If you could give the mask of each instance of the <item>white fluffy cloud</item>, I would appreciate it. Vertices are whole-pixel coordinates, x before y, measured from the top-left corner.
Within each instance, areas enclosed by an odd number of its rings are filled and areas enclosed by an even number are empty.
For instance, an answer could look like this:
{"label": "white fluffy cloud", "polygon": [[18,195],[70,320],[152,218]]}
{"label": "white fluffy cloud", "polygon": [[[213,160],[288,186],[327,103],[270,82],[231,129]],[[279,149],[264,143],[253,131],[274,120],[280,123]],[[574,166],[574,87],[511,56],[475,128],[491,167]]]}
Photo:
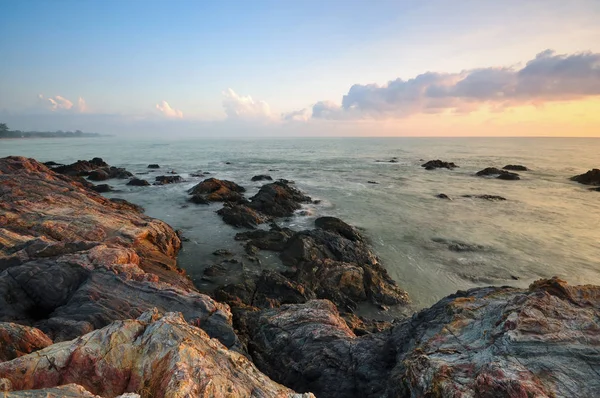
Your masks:
{"label": "white fluffy cloud", "polygon": [[295,122],[305,122],[309,120],[311,116],[311,112],[310,110],[305,108],[305,109],[300,110],[287,113],[283,113],[281,116],[284,121]]}
{"label": "white fluffy cloud", "polygon": [[46,97],[42,94],[38,94],[38,106],[46,110],[53,112],[77,112],[82,113],[87,111],[87,106],[85,100],[81,97],[78,98],[76,106],[71,100],[59,95],[52,97]]}
{"label": "white fluffy cloud", "polygon": [[236,93],[230,88],[223,92],[223,104],[224,110],[228,118],[234,120],[268,120],[272,118],[270,107],[265,101],[253,99],[251,96],[241,96]]}
{"label": "white fluffy cloud", "polygon": [[155,106],[158,111],[164,116],[168,118],[183,118],[183,112],[180,110],[175,109],[170,106],[164,99],[160,104],[156,104]]}
{"label": "white fluffy cloud", "polygon": [[312,117],[326,119],[361,118],[400,118],[419,113],[460,112],[470,112],[485,106],[500,108],[528,104],[538,104],[555,101],[580,99],[593,96],[600,96],[600,53],[557,54],[549,49],[540,53],[520,69],[511,67],[493,67],[470,70],[457,73],[440,73],[428,72],[408,80],[396,79],[384,85],[371,84],[365,85],[356,84],[352,86],[339,105],[326,101],[317,102],[312,108]]}

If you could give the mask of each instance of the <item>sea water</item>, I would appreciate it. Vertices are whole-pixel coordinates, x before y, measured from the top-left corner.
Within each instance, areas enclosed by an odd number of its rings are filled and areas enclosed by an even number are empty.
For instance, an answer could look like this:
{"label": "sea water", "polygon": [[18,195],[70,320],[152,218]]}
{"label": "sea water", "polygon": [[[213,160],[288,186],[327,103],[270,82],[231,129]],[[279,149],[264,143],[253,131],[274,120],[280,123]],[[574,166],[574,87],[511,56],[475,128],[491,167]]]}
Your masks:
{"label": "sea water", "polygon": [[[410,295],[416,308],[424,307],[457,290],[486,285],[507,285],[525,287],[537,278],[559,276],[574,284],[600,284],[600,193],[568,180],[572,176],[600,166],[600,139],[566,138],[364,138],[181,140],[138,140],[104,137],[100,138],[0,140],[0,156],[17,155],[64,163],[100,156],[111,165],[125,168],[152,183],[155,176],[174,171],[186,180],[182,183],[162,186],[128,187],[125,180],[107,180],[117,191],[105,195],[125,199],[144,207],[146,214],[166,221],[186,237],[179,261],[199,286],[203,285],[202,270],[215,262],[214,250],[227,247],[241,253],[244,249],[232,237],[241,230],[225,225],[215,213],[223,204],[197,205],[188,202],[187,190],[203,179],[189,175],[200,170],[210,172],[209,177],[232,180],[247,188],[249,198],[265,182],[251,182],[251,176],[262,174],[293,180],[298,188],[321,203],[306,206],[293,217],[277,221],[296,230],[312,228],[315,217],[326,215],[337,216],[361,229],[391,275]],[[520,173],[521,181],[507,181],[473,176],[477,171],[492,166],[500,168],[507,164],[523,164],[532,170]],[[427,171],[419,165],[432,158],[455,162],[460,168]],[[262,252],[263,267],[278,266],[276,253]],[[507,201],[491,201],[461,196],[479,194],[502,195]],[[147,169],[149,163],[159,163],[161,168],[155,171]],[[439,193],[447,194],[452,200],[437,199]]]}

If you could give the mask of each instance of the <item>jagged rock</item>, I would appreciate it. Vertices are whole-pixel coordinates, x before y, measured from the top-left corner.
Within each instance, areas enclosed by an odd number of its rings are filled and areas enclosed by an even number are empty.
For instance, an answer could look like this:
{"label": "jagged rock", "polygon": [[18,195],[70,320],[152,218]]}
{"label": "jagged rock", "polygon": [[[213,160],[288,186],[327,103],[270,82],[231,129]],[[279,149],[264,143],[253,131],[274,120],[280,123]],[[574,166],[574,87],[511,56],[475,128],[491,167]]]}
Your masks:
{"label": "jagged rock", "polygon": [[442,161],[438,159],[439,160],[431,160],[421,165],[421,167],[423,167],[427,170],[433,170],[439,168],[446,168],[451,170],[458,167],[455,163]]}
{"label": "jagged rock", "polygon": [[277,181],[262,186],[257,194],[250,199],[249,207],[271,217],[287,217],[293,215],[294,211],[301,208],[301,203],[311,203],[311,198],[303,194],[298,190],[287,183],[281,181]]}
{"label": "jagged rock", "polygon": [[96,169],[104,167],[109,167],[109,165],[100,158],[94,158],[89,161],[83,160],[79,160],[73,164],[67,165],[62,165],[51,169],[55,172],[71,176],[86,176],[90,174],[90,172]]}
{"label": "jagged rock", "polygon": [[355,227],[351,226],[340,219],[335,217],[330,217],[326,216],[317,218],[314,222],[316,227],[324,230],[334,232],[352,241],[364,241],[361,235]]}
{"label": "jagged rock", "polygon": [[474,198],[487,200],[492,201],[503,201],[507,200],[507,199],[501,196],[495,195],[484,194],[480,195],[463,195],[463,197],[468,198]]}
{"label": "jagged rock", "polygon": [[476,175],[481,177],[494,176],[499,179],[508,180],[520,180],[520,176],[516,173],[513,173],[493,167],[489,167],[484,169],[477,172]]}
{"label": "jagged rock", "polygon": [[109,192],[112,191],[112,187],[110,185],[106,184],[99,184],[91,187],[90,188],[96,192],[101,193]]}
{"label": "jagged rock", "polygon": [[178,175],[174,175],[170,176],[159,176],[155,177],[155,185],[163,185],[182,182],[184,180]]}
{"label": "jagged rock", "polygon": [[98,169],[91,171],[88,176],[88,179],[92,181],[103,181],[109,179],[110,177],[108,172],[102,169]]}
{"label": "jagged rock", "polygon": [[592,169],[583,174],[575,176],[570,178],[570,180],[575,181],[581,184],[590,185],[600,185],[600,169]]}
{"label": "jagged rock", "polygon": [[[99,396],[91,393],[81,386],[76,384],[67,384],[56,387],[44,388],[34,390],[18,391],[4,393],[3,398],[100,398]],[[114,397],[117,398],[139,398],[139,394],[125,394]],[[10,381],[7,379],[0,379],[1,380]],[[1,391],[1,384],[0,387],[0,392]]]}
{"label": "jagged rock", "polygon": [[198,321],[211,336],[218,338],[229,347],[237,347],[237,339],[232,329],[229,308],[196,291],[191,282],[176,265],[176,257],[181,245],[180,239],[166,223],[143,215],[136,206],[122,200],[109,200],[32,160],[19,157],[0,158],[0,243],[0,321],[26,324],[39,328],[55,341],[69,340],[119,319],[135,318],[149,308],[156,307],[163,311],[170,310],[181,311],[189,321]]}
{"label": "jagged rock", "polygon": [[227,202],[222,209],[218,210],[217,212],[222,218],[224,222],[235,227],[254,228],[258,225],[270,220],[268,218],[247,206],[242,204],[232,204]]}
{"label": "jagged rock", "polygon": [[235,240],[247,240],[254,246],[262,250],[283,251],[289,239],[295,232],[288,228],[281,228],[276,225],[272,225],[271,229],[267,231],[261,229],[235,234]]}
{"label": "jagged rock", "polygon": [[503,167],[504,170],[519,171],[526,171],[530,170],[526,167],[521,165],[507,165]]}
{"label": "jagged rock", "polygon": [[45,348],[53,343],[51,339],[40,330],[35,328],[14,323],[0,322],[0,362],[8,361],[23,355]]}
{"label": "jagged rock", "polygon": [[149,164],[147,167],[147,168],[152,169],[158,169],[161,167],[157,164]]}
{"label": "jagged rock", "polygon": [[262,373],[244,356],[228,349],[210,337],[202,330],[187,323],[180,313],[168,313],[161,317],[156,311],[143,313],[137,320],[117,321],[99,330],[92,332],[72,341],[55,344],[35,353],[0,364],[0,377],[10,380],[13,390],[28,390],[40,388],[51,388],[61,384],[77,384],[93,394],[112,397],[125,393],[138,393],[142,396],[165,397],[201,396],[206,397],[220,396],[237,397],[314,397],[310,394],[302,395],[274,382]]}
{"label": "jagged rock", "polygon": [[203,181],[187,191],[191,195],[193,195],[192,200],[196,203],[202,203],[197,200],[202,200],[206,202],[224,201],[237,202],[243,199],[243,193],[246,189],[231,181],[221,180],[214,178],[210,178]]}
{"label": "jagged rock", "polygon": [[317,396],[338,397],[503,397],[511,396],[526,397],[592,397],[600,395],[600,379],[596,376],[600,365],[600,317],[600,286],[571,286],[555,278],[536,282],[527,289],[504,287],[478,288],[448,296],[430,308],[426,309],[382,332],[356,337],[341,318],[332,304],[326,301],[312,301],[298,305],[285,305],[278,308],[245,312],[243,322],[239,323],[250,342],[249,350],[257,366],[270,377],[298,391],[313,391]]}
{"label": "jagged rock", "polygon": [[441,194],[436,195],[436,197],[442,199],[451,200],[451,198],[447,195],[443,193],[439,193]]}
{"label": "jagged rock", "polygon": [[252,177],[251,180],[252,181],[262,181],[266,180],[270,181],[274,179],[271,176],[262,174],[263,175],[257,175]]}
{"label": "jagged rock", "polygon": [[150,184],[147,180],[136,178],[134,178],[129,181],[128,181],[126,185],[131,186],[149,186]]}

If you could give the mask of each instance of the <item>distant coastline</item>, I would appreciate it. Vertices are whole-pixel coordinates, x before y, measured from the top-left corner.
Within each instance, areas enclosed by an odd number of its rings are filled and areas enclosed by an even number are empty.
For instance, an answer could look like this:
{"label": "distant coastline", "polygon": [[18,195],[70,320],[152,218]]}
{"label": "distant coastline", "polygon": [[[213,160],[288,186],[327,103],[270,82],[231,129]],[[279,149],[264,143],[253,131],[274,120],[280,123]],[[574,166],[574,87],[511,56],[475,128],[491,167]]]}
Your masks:
{"label": "distant coastline", "polygon": [[85,133],[80,131],[72,132],[65,132],[61,131],[53,132],[33,132],[11,131],[0,132],[0,139],[19,139],[42,138],[82,138],[103,137],[108,136],[103,134],[95,133]]}

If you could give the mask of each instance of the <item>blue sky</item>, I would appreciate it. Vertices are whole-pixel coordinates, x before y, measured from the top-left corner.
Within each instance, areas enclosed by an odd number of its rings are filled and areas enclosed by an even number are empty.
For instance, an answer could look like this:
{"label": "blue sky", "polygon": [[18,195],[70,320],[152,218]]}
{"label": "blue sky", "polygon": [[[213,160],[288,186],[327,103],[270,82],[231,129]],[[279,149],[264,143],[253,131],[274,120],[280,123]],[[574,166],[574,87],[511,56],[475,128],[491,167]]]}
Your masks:
{"label": "blue sky", "polygon": [[[193,133],[195,126],[235,119],[237,125],[243,122],[256,124],[259,119],[268,119],[266,130],[272,129],[292,112],[309,125],[314,104],[327,100],[338,107],[353,85],[385,84],[398,78],[408,80],[426,72],[453,73],[479,68],[502,67],[520,68],[542,51],[552,49],[564,56],[585,52],[600,53],[600,2],[595,0],[497,1],[476,0],[316,1],[140,1],[66,1],[0,0],[2,19],[0,26],[0,49],[4,60],[0,64],[0,115],[17,128],[60,128],[80,124],[82,129],[112,129],[119,132],[133,131],[138,121],[148,130],[171,121]],[[383,117],[370,111],[367,120],[389,126],[404,118],[405,112],[386,112]],[[345,115],[336,122],[340,126],[348,121]]]}

